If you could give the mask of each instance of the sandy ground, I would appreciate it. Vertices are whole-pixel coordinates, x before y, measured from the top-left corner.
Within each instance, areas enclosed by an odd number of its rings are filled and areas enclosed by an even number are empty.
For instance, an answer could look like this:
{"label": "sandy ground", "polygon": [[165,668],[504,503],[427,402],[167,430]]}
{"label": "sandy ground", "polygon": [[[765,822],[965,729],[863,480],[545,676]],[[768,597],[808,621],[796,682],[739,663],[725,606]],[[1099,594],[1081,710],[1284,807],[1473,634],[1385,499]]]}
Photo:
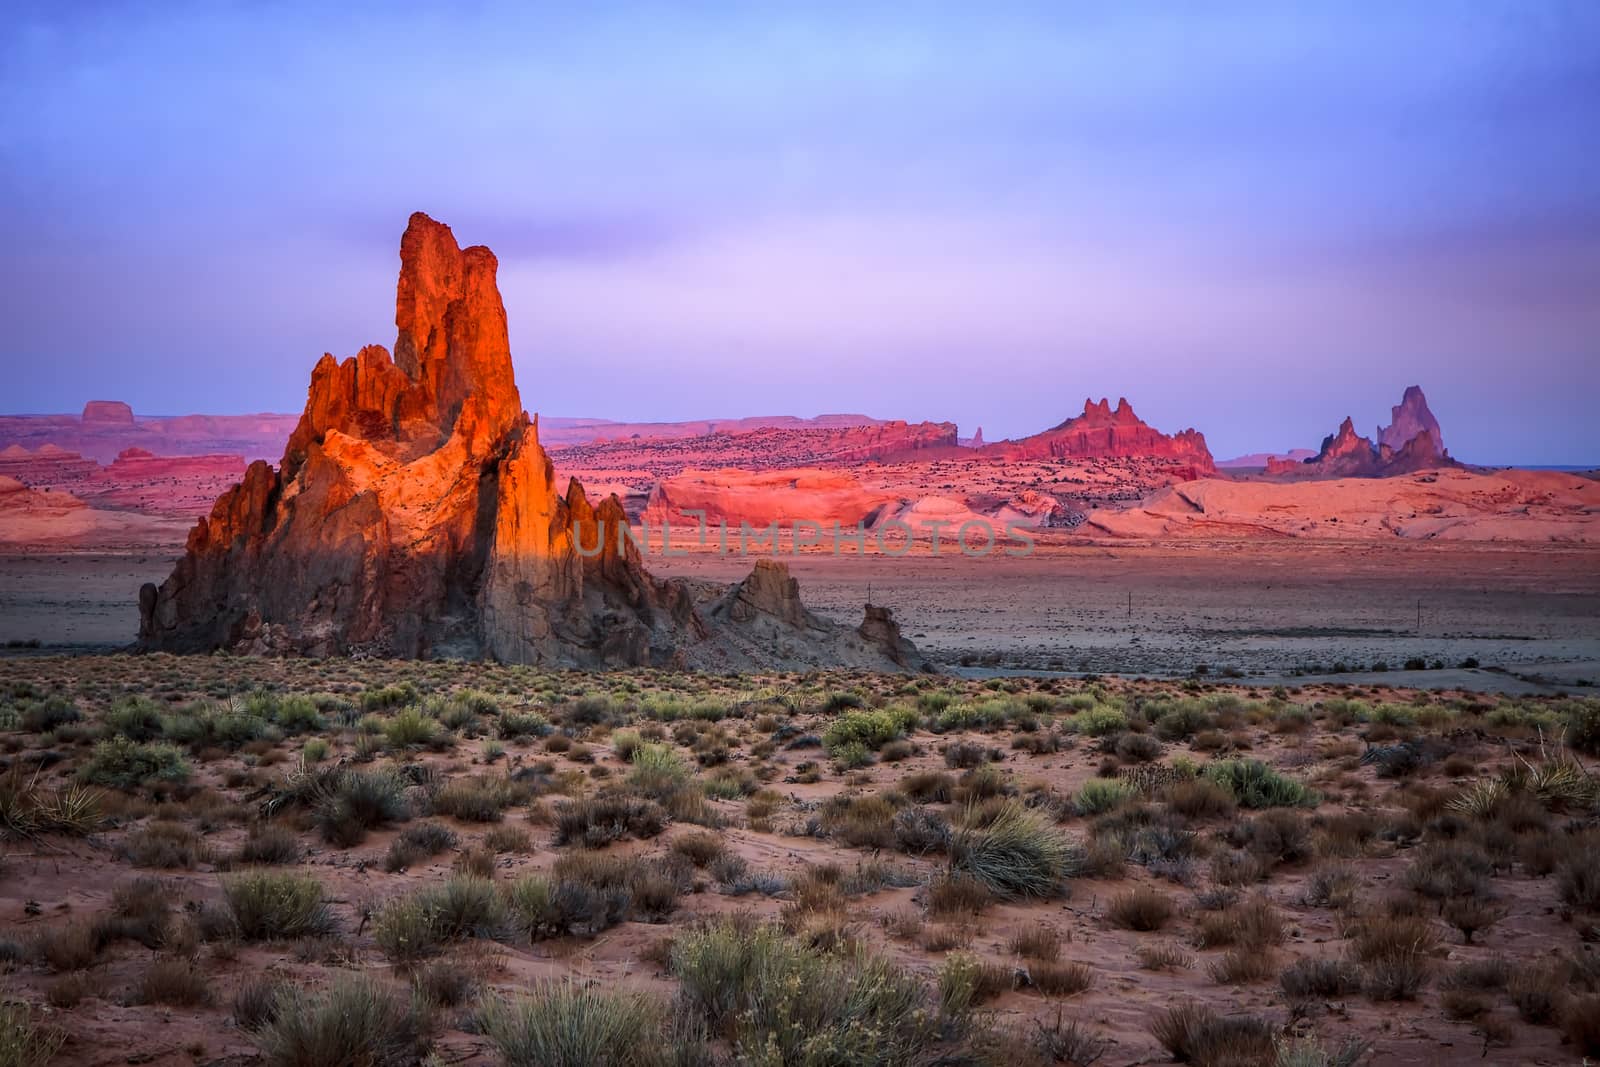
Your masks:
{"label": "sandy ground", "polygon": [[[1032,557],[799,555],[787,557],[809,606],[842,621],[856,621],[866,598],[893,607],[906,633],[944,665],[977,669],[1177,675],[1205,665],[1214,676],[1238,670],[1268,679],[1342,664],[1356,672],[1384,662],[1391,682],[1429,688],[1473,687],[1525,693],[1600,682],[1600,550],[1588,546],[1277,541],[1144,546],[1040,545]],[[136,635],[138,586],[168,575],[174,556],[153,552],[0,555],[0,642],[29,641],[82,648],[123,646]],[[748,572],[750,559],[709,553],[669,558],[653,552],[647,563],[657,573],[732,582]],[[1414,657],[1452,670],[1394,673]],[[1505,674],[1453,670],[1470,657]]]}

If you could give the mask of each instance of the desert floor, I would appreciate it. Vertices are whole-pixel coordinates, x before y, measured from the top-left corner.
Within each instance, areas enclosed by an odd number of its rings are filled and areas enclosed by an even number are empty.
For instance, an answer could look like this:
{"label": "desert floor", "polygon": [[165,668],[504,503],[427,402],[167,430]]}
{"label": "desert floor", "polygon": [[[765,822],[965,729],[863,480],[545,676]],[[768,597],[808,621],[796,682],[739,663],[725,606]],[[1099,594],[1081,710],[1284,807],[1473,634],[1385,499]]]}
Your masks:
{"label": "desert floor", "polygon": [[[831,674],[719,678],[645,671],[587,674],[465,664],[88,655],[0,660],[0,841],[0,939],[8,1041],[22,1034],[63,1064],[210,1064],[413,1063],[430,1042],[438,1063],[582,1064],[826,1063],[1196,1064],[1565,1064],[1600,1051],[1600,859],[1592,762],[1600,741],[1600,702],[1349,686]],[[528,1053],[534,1035],[583,1033],[573,995],[618,1025],[594,1053]],[[793,1029],[758,1006],[786,1005],[809,1023]],[[862,994],[853,1010],[827,998],[843,988]],[[749,967],[758,940],[777,963]]]}
{"label": "desert floor", "polygon": [[[1164,545],[1040,544],[1028,558],[929,555],[925,547],[905,556],[803,553],[786,557],[809,607],[842,621],[857,621],[865,599],[892,606],[906,634],[948,669],[1087,672],[1174,677],[1205,667],[1212,676],[1239,671],[1266,682],[1338,672],[1343,681],[1384,681],[1369,669],[1383,663],[1392,683],[1434,688],[1464,687],[1511,692],[1546,692],[1600,682],[1600,549],[1579,545],[1258,541],[1222,543],[1190,542]],[[163,580],[174,557],[145,547],[118,552],[0,554],[0,642],[31,641],[72,650],[122,648],[137,631],[136,591],[142,582]],[[657,547],[646,559],[652,572],[731,582],[749,572],[750,558],[698,550],[686,556],[664,556]],[[1412,660],[1446,669],[1401,671]],[[1457,669],[1470,658],[1495,671]]]}

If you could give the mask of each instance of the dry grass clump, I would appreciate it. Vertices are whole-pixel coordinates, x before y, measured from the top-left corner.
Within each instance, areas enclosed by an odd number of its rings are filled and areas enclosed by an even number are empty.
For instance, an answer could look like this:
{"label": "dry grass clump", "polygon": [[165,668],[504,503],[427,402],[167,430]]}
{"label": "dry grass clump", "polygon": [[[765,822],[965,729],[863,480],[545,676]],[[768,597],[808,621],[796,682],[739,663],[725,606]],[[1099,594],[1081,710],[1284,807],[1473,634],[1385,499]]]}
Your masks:
{"label": "dry grass clump", "polygon": [[1141,970],[1164,971],[1186,970],[1193,966],[1193,957],[1176,944],[1139,945],[1135,950],[1135,957]]}
{"label": "dry grass clump", "polygon": [[180,823],[167,820],[156,820],[129,835],[118,849],[119,853],[135,867],[165,869],[191,869],[210,860],[210,851],[197,831]]}
{"label": "dry grass clump", "polygon": [[1261,951],[1284,942],[1286,934],[1282,916],[1266,897],[1257,895],[1213,911],[1203,911],[1196,917],[1194,939],[1198,948],[1236,947],[1253,951]]}
{"label": "dry grass clump", "polygon": [[0,1064],[4,1067],[42,1067],[52,1060],[65,1042],[65,1034],[41,1027],[32,1021],[27,1006],[19,1004],[0,1005]]}
{"label": "dry grass clump", "polygon": [[1054,927],[1046,925],[1029,925],[1015,932],[1008,942],[1008,949],[1012,954],[1032,961],[1043,962],[1055,962],[1059,957],[1062,944],[1062,936]]}
{"label": "dry grass clump", "polygon": [[358,974],[339,976],[325,993],[283,985],[273,991],[270,1006],[256,1010],[261,1020],[252,1032],[266,1067],[307,1067],[324,1064],[359,1064],[365,1067],[407,1067],[418,1062],[428,1050],[430,1021],[411,998],[402,996],[374,978]]}
{"label": "dry grass clump", "polygon": [[1364,990],[1370,998],[1381,1001],[1413,999],[1426,982],[1432,970],[1431,956],[1438,943],[1438,936],[1431,923],[1417,915],[1386,916],[1380,915],[1359,920],[1353,932],[1351,954],[1365,969]]}
{"label": "dry grass clump", "polygon": [[960,951],[948,956],[938,971],[937,982],[940,1010],[947,1017],[961,1017],[976,1007],[1014,988],[1017,978],[1017,971],[1011,967],[982,960],[968,952]]}
{"label": "dry grass clump", "polygon": [[628,837],[647,839],[661,834],[667,823],[667,814],[656,801],[620,793],[611,793],[594,797],[565,801],[557,805],[555,813],[555,843],[559,846],[576,843],[588,848],[599,848]]}
{"label": "dry grass clump", "polygon": [[1165,894],[1150,888],[1140,887],[1128,891],[1114,898],[1107,906],[1106,919],[1111,925],[1119,928],[1141,932],[1150,932],[1162,929],[1173,915],[1174,908],[1170,899]]}
{"label": "dry grass clump", "polygon": [[1190,1001],[1167,1009],[1158,1014],[1150,1029],[1152,1036],[1179,1062],[1193,1063],[1199,1066],[1233,1064],[1273,1064],[1276,1059],[1275,1033],[1270,1023],[1256,1016],[1220,1016],[1213,1009]]}
{"label": "dry grass clump", "polygon": [[157,959],[143,973],[134,992],[138,1003],[193,1007],[208,1005],[212,999],[211,980],[190,960],[178,958]]}
{"label": "dry grass clump", "polygon": [[258,870],[224,879],[223,891],[237,934],[247,941],[284,940],[325,935],[333,929],[333,918],[324,900],[323,886],[315,877],[298,873]]}
{"label": "dry grass clump", "polygon": [[1075,961],[1059,962],[1039,962],[1030,965],[1027,971],[1029,984],[1045,996],[1071,996],[1086,991],[1094,984],[1094,970],[1088,964]]}
{"label": "dry grass clump", "polygon": [[493,999],[477,1012],[477,1025],[509,1067],[621,1067],[637,1063],[647,1065],[666,1062],[660,1043],[667,1016],[654,1000],[638,995],[582,985],[569,981],[541,981],[528,993],[512,999]]}
{"label": "dry grass clump", "polygon": [[1323,958],[1303,958],[1293,962],[1279,974],[1279,984],[1286,997],[1292,1001],[1303,1001],[1336,998],[1360,991],[1364,977],[1359,967],[1349,961]]}

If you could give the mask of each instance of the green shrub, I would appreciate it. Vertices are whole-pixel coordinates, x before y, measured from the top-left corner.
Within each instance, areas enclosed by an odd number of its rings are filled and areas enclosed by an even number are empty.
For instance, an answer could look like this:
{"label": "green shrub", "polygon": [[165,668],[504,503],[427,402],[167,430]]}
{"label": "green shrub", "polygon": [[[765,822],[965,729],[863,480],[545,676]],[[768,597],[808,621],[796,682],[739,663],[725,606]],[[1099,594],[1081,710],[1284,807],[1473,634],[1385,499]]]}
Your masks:
{"label": "green shrub", "polygon": [[635,748],[631,760],[632,768],[628,778],[629,784],[638,791],[662,801],[684,787],[692,773],[673,747],[659,743],[642,743]]}
{"label": "green shrub", "polygon": [[607,990],[566,980],[537,982],[526,996],[488,1001],[477,1013],[477,1025],[509,1067],[634,1067],[663,1062],[665,1051],[662,1044],[667,1014],[657,1002],[642,995]]}
{"label": "green shrub", "polygon": [[182,782],[190,776],[191,768],[180,749],[171,744],[134,742],[124,737],[114,737],[97,744],[91,755],[78,772],[80,780],[90,784],[125,790],[130,790],[148,782]]}
{"label": "green shrub", "polygon": [[388,720],[383,731],[386,742],[392,748],[423,747],[433,742],[439,733],[439,725],[436,720],[417,707],[406,707]]}
{"label": "green shrub", "polygon": [[458,777],[450,780],[433,794],[428,803],[431,813],[449,816],[465,821],[485,823],[501,821],[503,809],[516,801],[517,789],[508,777]]}
{"label": "green shrub", "polygon": [[294,873],[262,870],[249,872],[223,880],[224,895],[238,932],[246,940],[277,940],[324,935],[332,929],[333,921],[324,899],[323,887],[314,877]]}
{"label": "green shrub", "polygon": [[317,732],[324,728],[323,720],[316,702],[311,697],[297,694],[285,698],[279,702],[273,716],[275,723],[287,734]]}
{"label": "green shrub", "polygon": [[1128,723],[1125,713],[1119,709],[1103,705],[1098,705],[1079,712],[1068,720],[1068,724],[1075,732],[1089,736],[1101,737],[1127,730]]}
{"label": "green shrub", "polygon": [[1086,781],[1073,800],[1074,809],[1081,815],[1096,815],[1101,814],[1134,797],[1138,790],[1130,783],[1121,779],[1110,779],[1096,778]]}
{"label": "green shrub", "polygon": [[543,736],[551,731],[551,727],[545,716],[536,712],[507,712],[501,716],[497,724],[497,732],[500,739],[505,740]]}
{"label": "green shrub", "polygon": [[1314,807],[1319,801],[1318,795],[1301,783],[1278,773],[1263,761],[1247,759],[1230,759],[1210,762],[1201,772],[1205,778],[1227,789],[1240,805],[1247,808],[1291,807],[1298,806]]}
{"label": "green shrub", "polygon": [[324,785],[315,801],[315,822],[324,839],[343,848],[361,842],[369,829],[410,819],[410,805],[406,796],[407,782],[394,768],[359,769],[343,768],[334,773],[330,785]]}
{"label": "green shrub", "polygon": [[839,749],[852,745],[860,745],[874,752],[890,741],[903,737],[916,725],[920,715],[913,709],[899,708],[849,712],[834,720],[823,733],[823,743],[829,754],[837,758]]}
{"label": "green shrub", "polygon": [[339,976],[325,995],[285,986],[278,990],[265,1021],[253,1035],[267,1067],[312,1067],[316,1065],[359,1065],[363,1067],[414,1067],[428,1050],[428,1020],[412,1000],[393,991],[374,978],[361,975]]}
{"label": "green shrub", "polygon": [[75,704],[61,696],[52,696],[45,699],[28,704],[21,713],[19,720],[22,729],[28,732],[39,733],[50,732],[60,726],[80,722],[83,716]]}
{"label": "green shrub", "polygon": [[411,961],[430,955],[445,943],[466,938],[496,936],[505,925],[506,915],[502,900],[490,880],[458,874],[440,885],[426,887],[391,901],[380,910],[374,920],[373,937],[382,952],[392,960]]}
{"label": "green shrub", "polygon": [[784,934],[779,927],[733,918],[681,933],[672,944],[671,971],[681,981],[681,1002],[692,1015],[728,1036],[742,1061],[776,1064],[896,1064],[920,1062],[938,1037],[924,985],[892,963],[862,951],[822,952]]}
{"label": "green shrub", "polygon": [[161,736],[163,729],[163,718],[162,709],[152,701],[143,697],[129,697],[117,702],[105,717],[106,724],[114,733],[136,742],[149,741]]}
{"label": "green shrub", "polygon": [[1564,701],[1558,708],[1565,726],[1567,743],[1575,750],[1592,755],[1600,755],[1600,700],[1594,699]]}
{"label": "green shrub", "polygon": [[984,827],[965,827],[951,841],[951,852],[953,868],[970,874],[1001,898],[1048,896],[1057,891],[1068,874],[1074,857],[1074,851],[1064,836],[1035,813],[1014,801],[1007,801],[996,817]]}

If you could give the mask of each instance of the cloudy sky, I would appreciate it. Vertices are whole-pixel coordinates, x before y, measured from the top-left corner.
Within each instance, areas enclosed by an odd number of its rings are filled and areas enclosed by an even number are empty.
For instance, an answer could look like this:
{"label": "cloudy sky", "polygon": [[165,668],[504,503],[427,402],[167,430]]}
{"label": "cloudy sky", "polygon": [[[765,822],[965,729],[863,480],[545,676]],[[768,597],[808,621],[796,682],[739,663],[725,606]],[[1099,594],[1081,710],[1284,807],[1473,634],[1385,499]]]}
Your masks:
{"label": "cloudy sky", "polygon": [[1084,396],[1126,396],[1159,428],[1200,427],[1218,455],[1314,444],[1347,413],[1369,434],[1409,383],[1423,384],[1455,455],[1479,462],[1600,462],[1600,3],[1538,1],[1084,4],[467,4],[452,12],[356,4],[11,4],[0,51],[0,194],[6,411],[73,411],[91,397],[128,399],[140,413],[298,411],[315,358],[391,340],[398,239],[410,211],[422,209],[497,252],[524,402],[545,414],[641,419],[848,411],[982,426],[988,439],[1036,431],[1080,410]]}

